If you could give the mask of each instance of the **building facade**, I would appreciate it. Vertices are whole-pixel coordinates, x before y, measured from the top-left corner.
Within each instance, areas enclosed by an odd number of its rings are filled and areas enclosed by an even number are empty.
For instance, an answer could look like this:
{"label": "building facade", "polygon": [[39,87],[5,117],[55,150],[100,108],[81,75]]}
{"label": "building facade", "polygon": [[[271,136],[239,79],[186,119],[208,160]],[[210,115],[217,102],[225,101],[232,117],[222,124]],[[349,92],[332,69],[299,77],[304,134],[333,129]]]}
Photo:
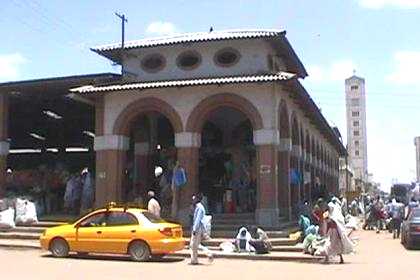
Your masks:
{"label": "building facade", "polygon": [[356,76],[353,76],[345,80],[346,109],[347,129],[347,148],[349,156],[349,162],[354,174],[354,178],[367,183],[368,177],[368,166],[367,143],[366,112],[366,104],[365,81],[364,79]]}
{"label": "building facade", "polygon": [[[172,209],[178,221],[188,224],[192,194],[199,192],[205,193],[213,213],[255,213],[255,220],[260,226],[275,227],[280,223],[280,216],[291,219],[300,202],[313,199],[311,191],[317,177],[330,193],[338,194],[339,178],[339,157],[345,155],[346,151],[337,135],[299,81],[307,76],[306,70],[291,46],[284,31],[270,30],[242,30],[184,34],[171,37],[145,39],[126,43],[123,51],[119,43],[92,49],[97,53],[123,66],[124,72],[120,78],[100,83],[88,82],[71,90],[72,99],[94,107],[94,136],[96,192],[95,202],[98,207],[112,201],[121,202],[135,201],[139,196],[144,199],[148,190],[155,187],[164,205],[168,176],[175,166],[181,167],[186,173],[187,182],[175,189]],[[11,91],[5,89],[0,98],[2,136],[0,165],[5,167],[9,151],[7,113],[9,109],[7,99]],[[162,167],[165,175],[156,180],[154,173],[156,167]],[[233,200],[237,202],[237,208],[222,204]],[[250,191],[244,196],[241,187],[246,185]],[[0,177],[0,184],[4,177],[4,171]]]}
{"label": "building facade", "polygon": [[[279,215],[291,218],[293,209],[301,200],[311,198],[311,186],[316,176],[335,194],[338,190],[338,159],[345,151],[340,141],[298,80],[308,75],[285,37],[285,32],[269,31],[233,31],[191,34],[157,39],[148,39],[127,43],[123,55],[118,44],[98,47],[94,51],[124,66],[123,82],[104,86],[87,86],[73,90],[82,97],[92,99],[97,103],[95,148],[96,152],[97,200],[98,204],[112,200],[120,200],[124,193],[123,187],[127,158],[133,158],[134,173],[133,185],[143,188],[149,184],[141,174],[147,174],[151,155],[164,146],[166,150],[173,150],[172,154],[186,171],[188,179],[187,185],[179,190],[178,215],[179,220],[187,218],[192,194],[201,191],[210,193],[221,184],[223,179],[207,171],[226,164],[226,156],[239,164],[245,162],[256,188],[255,205],[255,219],[260,225],[275,226],[279,223]],[[165,121],[169,129],[166,134],[158,131]],[[204,180],[213,177],[216,182],[210,183]],[[167,135],[166,141],[160,135]],[[210,190],[203,185],[209,185]]]}
{"label": "building facade", "polygon": [[417,182],[420,182],[420,137],[415,137],[414,142],[414,144],[416,148],[416,178]]}

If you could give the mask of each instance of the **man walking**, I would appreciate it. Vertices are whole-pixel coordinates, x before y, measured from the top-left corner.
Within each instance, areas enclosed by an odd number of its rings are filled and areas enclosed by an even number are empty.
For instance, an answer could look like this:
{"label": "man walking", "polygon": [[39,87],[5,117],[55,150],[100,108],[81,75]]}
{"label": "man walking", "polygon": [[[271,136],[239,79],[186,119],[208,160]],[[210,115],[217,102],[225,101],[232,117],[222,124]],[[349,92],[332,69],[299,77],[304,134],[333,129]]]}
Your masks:
{"label": "man walking", "polygon": [[194,211],[192,225],[191,239],[190,243],[191,253],[191,265],[195,265],[199,264],[198,259],[198,252],[199,248],[206,252],[207,252],[208,256],[209,262],[213,262],[213,257],[209,250],[202,245],[200,245],[204,231],[204,225],[205,209],[202,203],[201,204],[202,198],[202,194],[198,194],[193,197],[193,201]]}
{"label": "man walking", "polygon": [[160,214],[161,208],[159,204],[159,203],[155,197],[155,193],[153,191],[149,191],[148,194],[149,199],[148,206],[148,212],[152,213],[153,214],[157,217],[160,218]]}

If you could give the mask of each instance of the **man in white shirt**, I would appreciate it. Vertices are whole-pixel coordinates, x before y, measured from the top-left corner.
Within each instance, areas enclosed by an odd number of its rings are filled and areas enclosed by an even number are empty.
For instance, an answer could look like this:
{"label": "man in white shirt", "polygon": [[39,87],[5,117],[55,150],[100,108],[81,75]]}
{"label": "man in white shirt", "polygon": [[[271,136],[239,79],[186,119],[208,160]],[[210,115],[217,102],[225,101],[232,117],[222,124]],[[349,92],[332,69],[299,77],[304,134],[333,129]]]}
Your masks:
{"label": "man in white shirt", "polygon": [[149,191],[148,194],[149,199],[148,206],[148,212],[152,213],[153,214],[157,217],[160,218],[160,214],[161,208],[159,204],[159,203],[155,197],[155,193],[153,191]]}

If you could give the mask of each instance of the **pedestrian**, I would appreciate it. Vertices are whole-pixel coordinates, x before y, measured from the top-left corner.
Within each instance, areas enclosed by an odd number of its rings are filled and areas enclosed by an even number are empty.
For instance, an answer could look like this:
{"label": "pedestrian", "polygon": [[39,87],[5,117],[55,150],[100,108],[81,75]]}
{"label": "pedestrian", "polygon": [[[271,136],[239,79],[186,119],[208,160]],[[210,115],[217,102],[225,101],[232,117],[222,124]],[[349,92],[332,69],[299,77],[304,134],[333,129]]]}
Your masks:
{"label": "pedestrian", "polygon": [[89,209],[93,208],[94,196],[94,185],[92,177],[88,169],[86,168],[83,173],[82,177],[82,191],[81,204],[80,213],[84,213]]}
{"label": "pedestrian", "polygon": [[380,233],[380,230],[381,232],[383,226],[384,212],[384,204],[380,196],[378,195],[375,200],[371,211],[373,210],[374,217],[376,222],[376,233]]}
{"label": "pedestrian", "polygon": [[255,252],[255,249],[250,243],[252,239],[252,237],[246,227],[241,227],[239,230],[237,235],[235,239],[235,245],[236,249],[239,253],[244,252],[249,252],[247,253],[254,252]]}
{"label": "pedestrian", "polygon": [[205,215],[205,209],[202,203],[201,204],[202,198],[202,194],[199,193],[193,196],[192,201],[194,206],[194,210],[191,237],[190,245],[191,253],[191,265],[195,265],[199,264],[198,257],[198,249],[202,250],[206,253],[208,257],[208,261],[211,263],[213,260],[213,256],[211,252],[201,244],[201,242],[205,229],[205,223],[204,219]]}
{"label": "pedestrian", "polygon": [[321,198],[319,198],[313,209],[312,214],[313,223],[319,226],[319,234],[320,236],[324,236],[326,233],[326,225],[324,217],[323,219],[323,214],[327,209],[327,207],[325,201]]}
{"label": "pedestrian", "polygon": [[254,247],[256,253],[259,254],[266,254],[270,252],[272,248],[272,245],[270,241],[266,232],[262,229],[254,225],[251,229],[251,235],[252,239],[249,242],[252,247]]}
{"label": "pedestrian", "polygon": [[402,220],[404,216],[404,204],[401,203],[395,199],[392,200],[391,211],[392,219],[391,221],[393,237],[394,239],[399,238]]}
{"label": "pedestrian", "polygon": [[329,262],[331,258],[335,256],[339,256],[340,260],[340,264],[344,264],[343,254],[351,254],[354,250],[354,245],[348,236],[346,232],[345,225],[340,221],[340,217],[337,216],[338,213],[330,202],[329,209],[324,214],[324,218],[326,222],[327,228],[327,232],[326,234],[330,242],[325,251],[326,256],[325,258],[325,262]]}
{"label": "pedestrian", "polygon": [[150,190],[148,193],[148,199],[149,197],[148,206],[148,212],[152,213],[152,214],[158,218],[162,217],[160,215],[161,208],[159,204],[159,203],[155,197],[155,192]]}
{"label": "pedestrian", "polygon": [[408,209],[406,217],[407,219],[408,217],[411,213],[412,209],[419,207],[419,203],[415,197],[416,196],[413,196],[408,204]]}

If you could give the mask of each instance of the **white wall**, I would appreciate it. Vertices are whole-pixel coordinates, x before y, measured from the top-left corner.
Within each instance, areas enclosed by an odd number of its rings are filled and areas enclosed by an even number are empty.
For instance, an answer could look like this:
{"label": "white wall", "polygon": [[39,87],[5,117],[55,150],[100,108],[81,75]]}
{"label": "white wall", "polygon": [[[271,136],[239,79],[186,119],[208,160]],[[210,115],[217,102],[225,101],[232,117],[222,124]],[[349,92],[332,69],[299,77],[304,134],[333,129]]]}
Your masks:
{"label": "white wall", "polygon": [[[170,80],[175,79],[186,79],[202,77],[227,76],[240,75],[260,74],[269,72],[267,55],[275,52],[266,41],[260,40],[233,40],[231,41],[220,41],[208,42],[200,44],[178,45],[131,50],[128,55],[124,64],[125,70],[129,72],[137,75],[136,80],[143,81]],[[239,51],[241,57],[237,64],[230,67],[221,67],[216,65],[213,59],[216,52],[224,47],[231,47]],[[194,50],[201,54],[202,58],[200,66],[190,71],[186,71],[179,68],[176,63],[177,56],[186,50]],[[166,59],[166,67],[157,73],[150,73],[143,71],[140,65],[143,58],[151,53],[158,53],[163,55]],[[285,70],[284,64],[280,66]]]}

